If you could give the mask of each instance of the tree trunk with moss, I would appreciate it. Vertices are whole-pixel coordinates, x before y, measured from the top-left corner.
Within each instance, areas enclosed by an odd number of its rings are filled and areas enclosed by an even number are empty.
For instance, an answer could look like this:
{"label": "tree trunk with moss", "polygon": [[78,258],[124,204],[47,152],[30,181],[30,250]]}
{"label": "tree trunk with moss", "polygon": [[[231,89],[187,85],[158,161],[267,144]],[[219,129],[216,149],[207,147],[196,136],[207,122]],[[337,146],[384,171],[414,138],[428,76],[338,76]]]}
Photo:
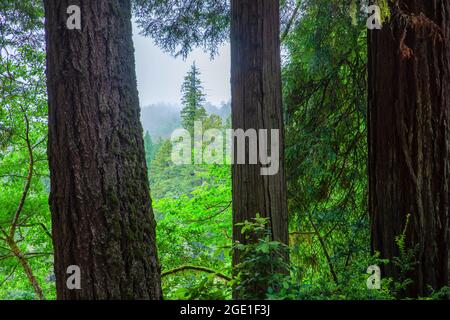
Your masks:
{"label": "tree trunk with moss", "polygon": [[[52,215],[57,299],[161,299],[160,271],[155,242],[155,222],[150,199],[135,71],[134,51],[132,42],[131,7],[129,0],[99,0],[93,1],[45,0],[49,118],[49,137],[48,152],[51,180],[50,204]],[[81,9],[81,30],[70,30],[66,27],[67,9],[71,5],[79,5]],[[67,268],[76,264],[81,270],[81,290],[69,290],[66,283],[68,277]]]}
{"label": "tree trunk with moss", "polygon": [[369,31],[368,37],[369,53],[369,92],[368,115],[369,139],[369,202],[373,250],[380,252],[382,258],[392,259],[403,256],[398,237],[404,234],[405,253],[414,251],[414,257],[401,262],[405,267],[407,262],[414,263],[408,272],[403,272],[392,262],[383,268],[383,277],[392,277],[398,281],[409,279],[413,281],[400,295],[414,297],[430,294],[430,288],[438,289],[448,284],[449,170],[449,135],[450,81],[449,70],[450,2],[446,0],[400,0],[389,4],[391,13],[390,20],[385,22],[382,29]]}

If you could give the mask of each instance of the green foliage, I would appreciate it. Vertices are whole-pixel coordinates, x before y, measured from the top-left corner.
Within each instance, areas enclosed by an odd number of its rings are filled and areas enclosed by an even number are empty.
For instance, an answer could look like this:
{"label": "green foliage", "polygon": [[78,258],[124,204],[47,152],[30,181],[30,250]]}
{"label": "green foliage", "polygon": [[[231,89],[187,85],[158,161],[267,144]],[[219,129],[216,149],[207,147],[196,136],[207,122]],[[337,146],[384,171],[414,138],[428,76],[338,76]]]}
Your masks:
{"label": "green foliage", "polygon": [[155,1],[143,0],[133,0],[134,13],[137,18],[137,22],[143,34],[154,39],[155,43],[164,50],[178,56],[180,55],[184,57],[195,47],[200,47],[212,53],[217,53],[217,47],[228,39],[229,11],[229,5],[227,1],[217,0],[196,0],[192,1],[160,0]]}
{"label": "green foliage", "polygon": [[283,85],[286,120],[286,159],[290,223],[291,263],[295,265],[294,276],[299,283],[307,283],[314,287],[319,283],[340,282],[353,265],[370,258],[369,236],[369,223],[367,213],[367,177],[366,160],[367,156],[366,135],[366,17],[356,10],[343,2],[319,0],[303,2],[301,19],[285,41],[288,52],[283,71]]}
{"label": "green foliage", "polygon": [[407,276],[412,271],[413,271],[418,263],[416,260],[416,255],[418,251],[418,247],[412,248],[408,248],[406,242],[406,233],[407,229],[410,219],[410,214],[408,214],[403,232],[399,235],[395,237],[395,242],[398,249],[399,255],[393,258],[392,262],[395,267],[399,269],[399,276],[396,282],[393,284],[394,286],[393,290],[397,295],[406,293],[408,286],[413,283],[412,279]]}
{"label": "green foliage", "polygon": [[289,250],[288,246],[273,240],[271,230],[268,225],[269,219],[258,216],[251,221],[236,224],[248,243],[244,244],[236,242],[233,246],[236,255],[239,257],[239,262],[235,267],[234,271],[237,275],[234,281],[235,290],[240,299],[249,299],[251,300],[261,298],[259,295],[255,295],[255,287],[257,292],[268,287],[268,293],[278,292],[289,287],[288,275],[281,272],[284,270],[288,272],[289,266],[286,262],[286,258],[289,254]]}
{"label": "green foliage", "polygon": [[16,254],[12,250],[10,242],[14,242],[29,264],[46,298],[50,299],[55,297],[55,285],[52,273],[52,245],[50,231],[50,217],[48,205],[49,184],[46,152],[47,132],[47,113],[45,79],[45,57],[42,44],[42,21],[43,13],[40,1],[2,1],[2,22],[0,28],[2,35],[0,42],[0,183],[1,187],[0,198],[0,299],[33,299],[37,298],[33,289]]}
{"label": "green foliage", "polygon": [[144,145],[146,157],[146,162],[148,167],[149,173],[151,169],[151,165],[163,142],[160,138],[155,144],[149,132],[147,130],[144,136]]}
{"label": "green foliage", "polygon": [[153,142],[151,137],[148,131],[147,130],[144,136],[144,144],[146,156],[146,161],[148,165],[150,165],[152,160],[153,160],[155,153]]}
{"label": "green foliage", "polygon": [[[161,264],[164,272],[186,264],[191,264],[206,267],[224,273],[230,273],[231,262],[229,253],[231,246],[231,183],[229,166],[209,166],[201,176],[208,177],[209,182],[205,181],[190,192],[176,197],[164,197],[153,202],[157,220],[157,241]],[[190,270],[177,274],[168,276],[163,278],[163,286],[166,298],[195,297],[196,293],[187,289],[198,290],[198,286],[202,286],[202,281],[206,281],[205,274],[197,278]],[[203,295],[217,296],[217,286],[211,286],[210,291],[204,291]],[[224,285],[216,279],[203,282],[203,285],[214,283]],[[225,291],[224,295],[229,295]]]}
{"label": "green foliage", "polygon": [[183,286],[171,292],[170,298],[180,300],[226,300],[230,298],[231,294],[231,287],[227,283],[217,279],[214,275],[202,275],[204,276],[199,276],[191,282],[183,283]]}
{"label": "green foliage", "polygon": [[[225,299],[231,297],[231,286],[223,279],[218,279],[215,273],[230,274],[231,261],[230,257],[232,228],[231,209],[231,173],[230,166],[224,165],[174,165],[171,160],[172,145],[169,140],[164,140],[157,152],[151,165],[150,178],[152,189],[153,206],[157,221],[157,240],[159,256],[163,273],[163,288],[166,299]],[[198,71],[194,65],[183,86],[185,95],[185,108],[182,112],[187,124],[187,129],[197,119],[199,102],[204,100],[198,79]],[[222,129],[222,120],[219,116],[211,115],[204,119],[203,126],[205,130],[211,128]],[[213,274],[205,273],[205,270],[214,270]],[[195,267],[182,268],[187,265]],[[190,107],[193,112],[189,114]]]}
{"label": "green foliage", "polygon": [[44,38],[43,35],[43,22],[44,12],[42,2],[39,0],[24,0],[20,1],[10,0],[0,0],[1,19],[0,28],[0,49],[3,51],[6,47],[13,48],[18,48],[27,45],[34,48],[42,46]]}
{"label": "green foliage", "polygon": [[[230,6],[229,1],[223,0],[193,0],[189,1],[167,0],[133,0],[133,10],[136,20],[141,32],[144,36],[151,37],[156,44],[165,51],[176,56],[182,56],[184,59],[196,47],[201,48],[213,56],[218,53],[218,48],[229,40],[230,12]],[[281,0],[281,21],[283,29],[286,29],[292,19],[292,14],[299,0]]]}
{"label": "green foliage", "polygon": [[[162,265],[163,279],[163,288],[166,299],[221,299],[230,298],[230,287],[223,279],[219,279],[213,274],[208,274],[197,269],[214,270],[219,273],[230,274],[231,261],[229,253],[231,248],[232,221],[231,216],[231,173],[230,166],[224,165],[174,165],[171,159],[172,145],[170,140],[162,140],[158,149],[155,154],[150,167],[150,181],[152,189],[153,206],[157,222],[157,241],[159,258]],[[222,129],[222,120],[219,116],[211,115],[204,120],[203,129],[215,128]],[[202,97],[199,90],[197,95],[185,95],[189,98],[194,97]],[[198,78],[198,72],[193,66],[192,75]],[[182,267],[187,265],[200,267],[196,269]],[[194,93],[199,82],[195,81]],[[198,100],[190,106],[197,106]],[[151,156],[147,150],[147,160]],[[186,86],[192,83],[190,78]],[[173,269],[178,272],[172,273]]]}
{"label": "green foliage", "polygon": [[316,281],[298,281],[296,266],[291,264],[286,264],[284,257],[289,254],[289,248],[285,245],[271,239],[271,234],[267,219],[258,217],[251,221],[240,224],[242,232],[250,238],[259,239],[246,245],[237,243],[232,247],[240,253],[241,261],[235,270],[238,274],[232,282],[241,298],[248,299],[261,298],[254,296],[252,292],[247,292],[246,288],[262,287],[268,286],[266,299],[278,300],[282,299],[291,300],[363,300],[394,299],[394,295],[390,290],[392,283],[392,279],[383,279],[380,291],[366,288],[367,277],[366,270],[368,266],[387,264],[388,260],[382,260],[375,256],[369,256],[365,259],[359,259],[343,272],[339,274],[341,280],[337,283],[321,277]]}
{"label": "green foliage", "polygon": [[202,165],[195,166],[191,164],[187,165],[174,165],[171,160],[172,146],[170,140],[163,140],[160,145],[159,149],[151,163],[150,170],[150,183],[152,191],[152,197],[156,199],[167,198],[173,199],[188,195],[195,188],[202,185],[202,184],[205,179],[204,173],[208,166]]}
{"label": "green foliage", "polygon": [[[154,209],[157,221],[157,241],[159,258],[162,265],[164,295],[166,299],[230,299],[233,287],[242,298],[256,298],[246,287],[268,287],[265,298],[312,300],[393,299],[411,283],[410,275],[416,265],[416,248],[408,248],[404,232],[395,238],[399,254],[389,262],[371,254],[369,243],[369,223],[367,214],[366,75],[367,48],[366,43],[366,17],[358,1],[302,0],[283,0],[281,17],[283,41],[283,86],[286,132],[286,169],[287,173],[290,238],[289,247],[273,240],[266,219],[258,217],[237,226],[248,237],[254,240],[246,244],[232,243],[231,180],[230,165],[174,165],[171,160],[172,145],[169,140],[160,139],[155,142],[147,131],[144,138]],[[13,237],[19,249],[25,256],[47,300],[55,298],[50,221],[48,202],[49,183],[46,153],[47,115],[45,87],[43,37],[43,13],[41,0],[0,0],[0,90],[0,229],[0,299],[37,299],[34,290],[5,238],[14,223],[14,217],[23,196],[30,165],[30,154],[26,141],[32,146],[33,172]],[[229,36],[229,1],[217,1],[133,0],[138,25],[144,35],[152,37],[158,46],[173,54],[185,57],[195,47],[200,47],[214,55]],[[182,126],[191,132],[195,120],[202,120],[204,129],[216,128],[222,130],[231,126],[230,116],[224,126],[221,117],[205,113],[205,99],[198,69],[193,64],[182,86],[183,99]],[[398,280],[383,278],[380,290],[367,289],[367,266],[392,263],[402,274]],[[158,132],[166,137],[180,123],[168,112],[162,119],[168,124]],[[443,288],[422,299],[443,299],[450,294],[450,288]],[[387,0],[380,0],[383,22],[390,16]],[[231,271],[231,257],[234,252],[239,253],[240,263]],[[284,258],[289,253],[289,266]]]}

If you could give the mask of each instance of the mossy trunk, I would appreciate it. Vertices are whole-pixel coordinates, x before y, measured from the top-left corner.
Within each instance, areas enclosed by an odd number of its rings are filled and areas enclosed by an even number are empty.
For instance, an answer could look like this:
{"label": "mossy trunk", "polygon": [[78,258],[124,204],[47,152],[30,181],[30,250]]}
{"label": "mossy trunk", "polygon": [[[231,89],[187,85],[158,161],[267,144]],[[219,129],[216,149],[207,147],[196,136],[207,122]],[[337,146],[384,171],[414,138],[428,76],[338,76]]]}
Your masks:
{"label": "mossy trunk", "polygon": [[[135,71],[134,50],[132,40],[131,5],[129,0],[97,0],[93,1],[45,0],[49,121],[49,137],[48,152],[51,180],[50,204],[52,215],[57,299],[161,299],[160,271],[155,242],[155,222],[150,199]],[[66,270],[72,264],[81,268],[81,290],[69,290],[66,285],[67,277]],[[70,30],[65,26],[69,16],[66,12],[69,5],[78,5],[81,9],[81,30]]]}

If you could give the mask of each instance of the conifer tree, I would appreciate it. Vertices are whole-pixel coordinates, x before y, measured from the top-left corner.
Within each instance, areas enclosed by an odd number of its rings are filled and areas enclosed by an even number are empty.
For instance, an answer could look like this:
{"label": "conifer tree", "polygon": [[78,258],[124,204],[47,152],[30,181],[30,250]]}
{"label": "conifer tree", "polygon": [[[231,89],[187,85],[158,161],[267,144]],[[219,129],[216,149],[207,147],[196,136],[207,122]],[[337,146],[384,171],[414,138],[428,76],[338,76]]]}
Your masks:
{"label": "conifer tree", "polygon": [[182,95],[182,102],[183,108],[181,112],[182,126],[191,133],[193,130],[195,120],[196,121],[203,121],[206,117],[206,112],[203,106],[205,99],[205,95],[203,92],[203,87],[200,78],[200,71],[196,66],[194,61],[191,67],[185,78],[181,89]]}

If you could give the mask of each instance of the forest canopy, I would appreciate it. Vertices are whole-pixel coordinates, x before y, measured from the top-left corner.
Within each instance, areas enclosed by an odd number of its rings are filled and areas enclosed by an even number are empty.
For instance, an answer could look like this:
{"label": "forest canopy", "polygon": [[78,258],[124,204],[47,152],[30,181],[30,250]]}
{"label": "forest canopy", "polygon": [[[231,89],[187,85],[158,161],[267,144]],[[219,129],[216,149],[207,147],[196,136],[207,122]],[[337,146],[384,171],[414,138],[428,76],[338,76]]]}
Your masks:
{"label": "forest canopy", "polygon": [[[177,1],[171,0],[99,0],[94,4],[81,3],[82,30],[65,29],[67,1],[2,0],[0,8],[0,300],[65,299],[154,299],[213,300],[246,299],[314,300],[449,299],[449,207],[450,5],[449,1],[403,0],[392,1],[288,0]],[[181,83],[176,83],[182,97],[179,109],[156,105],[141,110],[136,85],[135,61],[132,39],[132,19],[141,33],[166,53],[183,60],[197,47],[214,57],[223,43],[231,43],[231,102],[216,108],[208,101],[201,70],[194,62]],[[279,170],[272,176],[259,175],[262,165],[204,161],[205,153],[229,155],[222,137],[230,130],[279,130]],[[193,135],[197,124],[215,134],[215,138],[190,141],[192,163],[176,164],[173,160],[177,143],[172,134],[177,128]],[[81,266],[81,290],[66,289],[67,268],[71,265]],[[274,156],[274,144],[258,142],[255,150],[270,149]]]}

